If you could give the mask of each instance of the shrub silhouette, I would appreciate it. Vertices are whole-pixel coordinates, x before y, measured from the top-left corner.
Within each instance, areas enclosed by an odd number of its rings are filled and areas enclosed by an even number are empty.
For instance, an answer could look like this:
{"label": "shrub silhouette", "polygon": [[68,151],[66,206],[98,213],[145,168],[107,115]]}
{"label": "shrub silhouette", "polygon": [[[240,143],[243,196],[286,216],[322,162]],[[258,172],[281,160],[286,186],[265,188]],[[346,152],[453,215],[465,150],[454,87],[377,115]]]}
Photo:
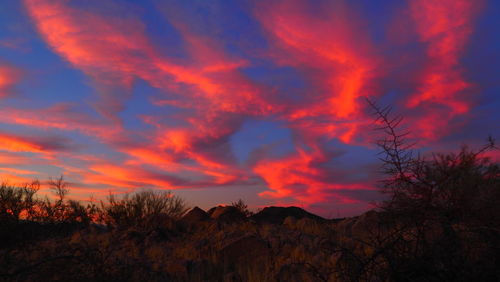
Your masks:
{"label": "shrub silhouette", "polygon": [[101,221],[111,226],[137,226],[147,224],[166,216],[173,219],[178,219],[188,210],[184,200],[167,191],[152,191],[146,190],[122,195],[124,196],[109,195],[107,202],[101,202],[100,208],[92,203],[84,205],[79,201],[65,199],[69,191],[67,184],[62,176],[56,179],[48,180],[50,187],[57,199],[51,201],[48,197],[40,198],[36,195],[40,188],[40,182],[36,180],[30,183],[22,185],[11,185],[5,182],[0,185],[0,222],[17,222],[21,220],[45,223],[82,223],[87,225],[94,221]]}
{"label": "shrub silhouette", "polygon": [[384,202],[382,207],[391,210],[419,208],[438,212],[457,220],[462,220],[473,215],[478,215],[476,209],[492,208],[491,200],[498,200],[500,180],[500,166],[482,155],[488,150],[498,149],[495,145],[495,141],[489,136],[487,145],[478,150],[473,150],[466,146],[462,147],[458,153],[440,154],[442,153],[433,154],[430,159],[415,154],[412,149],[414,143],[409,143],[406,137],[409,132],[398,132],[402,117],[390,117],[391,107],[380,108],[374,102],[367,100],[375,111],[376,119],[383,124],[378,129],[385,133],[386,137],[376,142],[381,149],[381,159],[383,163],[383,171],[387,176],[383,183],[384,192],[390,196],[389,200]]}
{"label": "shrub silhouette", "polygon": [[23,185],[12,185],[5,183],[0,184],[0,222],[18,222],[23,221],[27,222],[50,223],[75,223],[87,225],[96,219],[99,213],[98,207],[92,203],[85,205],[78,201],[64,199],[69,192],[67,185],[62,176],[55,180],[50,179],[48,183],[56,198],[55,202],[47,197],[42,198],[37,197],[37,193],[40,189],[40,182],[36,180]]}
{"label": "shrub silhouette", "polygon": [[154,228],[167,218],[178,219],[188,210],[184,200],[174,195],[169,191],[160,191],[144,190],[132,194],[128,193],[120,197],[113,195],[109,195],[106,203],[101,202],[101,215],[103,222],[110,226],[121,228],[127,228],[132,226]]}
{"label": "shrub silhouette", "polygon": [[232,204],[230,205],[236,208],[247,217],[253,215],[253,211],[252,213],[248,208],[248,206],[242,199],[238,199],[238,201],[230,203]]}
{"label": "shrub silhouette", "polygon": [[10,185],[5,182],[0,184],[0,221],[17,221],[21,219],[21,216],[25,216],[28,220],[34,218],[37,211],[36,207],[39,201],[35,197],[35,195],[40,188],[40,183],[37,181],[33,181],[32,183],[26,184],[20,187],[14,185]]}

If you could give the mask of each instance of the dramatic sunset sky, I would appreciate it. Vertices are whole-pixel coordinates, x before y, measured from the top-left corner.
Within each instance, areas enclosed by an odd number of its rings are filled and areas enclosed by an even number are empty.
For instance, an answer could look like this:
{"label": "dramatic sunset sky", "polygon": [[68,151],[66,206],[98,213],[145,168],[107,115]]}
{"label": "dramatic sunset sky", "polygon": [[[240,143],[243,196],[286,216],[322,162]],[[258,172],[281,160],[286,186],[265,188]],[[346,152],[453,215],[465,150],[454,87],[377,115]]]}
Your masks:
{"label": "dramatic sunset sky", "polygon": [[325,216],[354,215],[369,208],[369,202],[381,199],[376,187],[380,178],[373,119],[364,96],[390,106],[405,117],[405,122],[421,151],[454,151],[464,144],[480,147],[489,135],[500,137],[500,1],[461,0],[257,1],[64,0],[0,0],[0,179],[16,183],[36,178],[43,180],[63,174],[71,184],[71,197],[80,199],[99,198],[111,192],[121,193],[139,188],[171,189],[190,203],[205,208],[243,198],[253,208],[269,205],[297,205]]}

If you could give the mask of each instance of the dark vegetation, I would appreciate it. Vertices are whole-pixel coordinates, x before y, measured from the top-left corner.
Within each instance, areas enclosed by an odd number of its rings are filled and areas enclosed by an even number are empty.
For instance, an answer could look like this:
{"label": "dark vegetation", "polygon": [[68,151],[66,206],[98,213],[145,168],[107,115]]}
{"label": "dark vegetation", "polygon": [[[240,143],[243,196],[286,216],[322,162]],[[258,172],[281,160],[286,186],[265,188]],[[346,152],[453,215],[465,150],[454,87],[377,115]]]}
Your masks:
{"label": "dark vegetation", "polygon": [[188,211],[184,201],[168,192],[144,191],[119,196],[111,195],[103,202],[85,204],[67,199],[68,190],[64,178],[49,181],[56,200],[36,196],[41,184],[37,181],[21,186],[4,183],[0,187],[0,280],[7,281],[311,281],[500,281],[500,165],[483,156],[487,150],[497,149],[491,137],[486,146],[477,150],[464,147],[457,153],[439,154],[423,157],[413,152],[404,132],[397,130],[401,119],[391,117],[389,108],[381,108],[370,101],[385,137],[378,141],[385,177],[380,186],[388,198],[372,210],[357,217],[327,220],[296,207],[267,207],[255,214],[249,211],[242,199],[225,207],[215,207],[206,212],[196,207]]}

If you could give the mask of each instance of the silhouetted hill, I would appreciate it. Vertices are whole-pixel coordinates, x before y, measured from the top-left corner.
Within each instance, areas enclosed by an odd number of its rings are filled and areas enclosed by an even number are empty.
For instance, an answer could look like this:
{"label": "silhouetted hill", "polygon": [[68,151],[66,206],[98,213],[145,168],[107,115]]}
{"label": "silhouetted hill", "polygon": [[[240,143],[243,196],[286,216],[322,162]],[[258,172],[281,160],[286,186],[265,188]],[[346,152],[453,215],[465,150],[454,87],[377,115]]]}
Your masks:
{"label": "silhouetted hill", "polygon": [[186,222],[187,223],[194,223],[208,220],[210,219],[210,215],[200,208],[196,206],[187,213],[182,217],[182,221]]}
{"label": "silhouetted hill", "polygon": [[311,219],[324,221],[325,219],[321,217],[314,214],[308,212],[301,208],[292,206],[290,207],[276,207],[273,206],[265,208],[261,211],[251,216],[250,218],[259,223],[282,224],[286,217],[293,217],[297,219],[307,218]]}

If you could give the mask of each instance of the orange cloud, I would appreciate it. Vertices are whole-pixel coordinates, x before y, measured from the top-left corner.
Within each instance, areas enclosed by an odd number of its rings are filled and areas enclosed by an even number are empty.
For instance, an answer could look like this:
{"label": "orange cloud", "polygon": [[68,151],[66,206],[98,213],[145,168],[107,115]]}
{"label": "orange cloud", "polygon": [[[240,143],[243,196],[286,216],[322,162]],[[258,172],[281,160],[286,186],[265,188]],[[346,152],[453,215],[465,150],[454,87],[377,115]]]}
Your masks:
{"label": "orange cloud", "polygon": [[167,174],[154,169],[146,169],[140,166],[130,165],[125,166],[113,164],[108,162],[91,164],[86,171],[83,171],[79,174],[82,176],[85,183],[92,183],[108,185],[114,187],[134,188],[143,187],[153,187],[161,189],[171,189],[191,187],[189,182],[177,176]]}
{"label": "orange cloud", "polygon": [[32,162],[30,158],[29,158],[16,153],[8,152],[4,152],[0,151],[0,164],[7,165],[27,164],[33,163]]}
{"label": "orange cloud", "polygon": [[[120,150],[126,154],[131,158],[126,163],[126,165],[136,166],[145,165],[149,165],[166,172],[171,172],[182,173],[193,178],[198,178],[201,176],[206,176],[210,178],[206,183],[208,185],[221,185],[230,183],[238,180],[242,178],[242,172],[236,168],[230,165],[225,165],[216,161],[208,160],[199,153],[195,151],[183,151],[181,153],[184,158],[196,161],[196,163],[186,164],[181,163],[179,154],[173,154],[163,153],[164,150],[160,148],[153,149],[149,148],[139,148],[133,147],[131,148],[124,148]],[[175,184],[170,186],[175,189]]]}
{"label": "orange cloud", "polygon": [[12,184],[16,184],[31,183],[33,180],[33,178],[26,177],[15,174],[9,173],[4,173],[0,171],[0,182],[6,182]]}
{"label": "orange cloud", "polygon": [[15,168],[5,167],[0,167],[0,170],[5,172],[14,173],[18,175],[35,175],[39,174],[39,172],[30,170],[19,169]]}
{"label": "orange cloud", "polygon": [[17,136],[13,136],[5,134],[0,134],[0,149],[11,152],[23,152],[40,153],[44,153],[45,151],[42,145],[38,144],[35,142],[29,141]]}

